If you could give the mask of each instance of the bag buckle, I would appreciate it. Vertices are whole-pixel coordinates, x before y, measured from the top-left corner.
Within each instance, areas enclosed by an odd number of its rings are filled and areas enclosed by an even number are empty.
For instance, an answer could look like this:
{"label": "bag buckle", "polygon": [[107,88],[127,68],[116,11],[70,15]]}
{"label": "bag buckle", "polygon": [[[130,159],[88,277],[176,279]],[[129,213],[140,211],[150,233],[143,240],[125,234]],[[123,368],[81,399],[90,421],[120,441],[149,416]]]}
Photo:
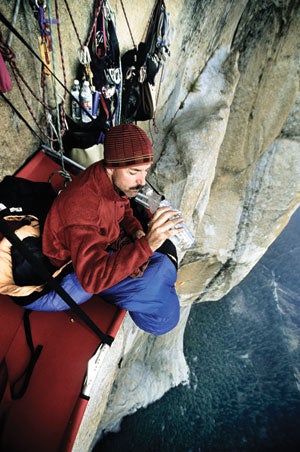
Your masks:
{"label": "bag buckle", "polygon": [[143,83],[145,81],[147,73],[146,68],[147,67],[143,66],[140,68],[139,75],[139,80],[138,78],[139,83]]}

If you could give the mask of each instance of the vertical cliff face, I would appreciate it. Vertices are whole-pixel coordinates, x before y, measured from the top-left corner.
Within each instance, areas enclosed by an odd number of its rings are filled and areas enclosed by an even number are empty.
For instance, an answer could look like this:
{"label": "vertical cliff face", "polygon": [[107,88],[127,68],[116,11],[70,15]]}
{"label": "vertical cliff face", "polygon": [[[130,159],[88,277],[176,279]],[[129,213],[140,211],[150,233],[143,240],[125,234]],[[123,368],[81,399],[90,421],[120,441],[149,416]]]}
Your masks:
{"label": "vertical cliff face", "polygon": [[253,2],[209,2],[186,3],[187,10],[180,12],[182,35],[175,58],[179,62],[177,66],[167,67],[166,76],[176,81],[173,87],[168,86],[160,123],[166,125],[164,137],[155,170],[156,182],[161,184],[167,194],[182,210],[197,239],[197,247],[185,254],[179,276],[182,301],[190,302],[191,298],[205,300],[219,299],[246,275],[286,224],[291,214],[299,203],[299,108],[297,100],[299,89],[298,59],[299,55],[299,7],[295,3]]}
{"label": "vertical cliff face", "polygon": [[[249,2],[189,1],[177,8],[172,17],[174,28],[170,59],[164,73],[165,84],[160,94],[157,118],[159,133],[155,136],[156,162],[152,179],[182,211],[186,220],[196,237],[196,246],[182,255],[178,289],[182,304],[187,306],[194,301],[219,299],[242,280],[264,253],[286,224],[299,203],[300,198],[299,123],[299,6],[292,2]],[[141,406],[139,392],[151,387],[151,377],[147,379],[148,361],[135,374],[142,374],[143,387],[138,386],[128,403],[127,395],[131,393],[126,386],[123,373],[119,374],[108,409],[102,419],[101,428],[111,429],[124,414],[124,405],[129,412]],[[178,330],[163,337],[165,347],[169,347],[178,334]],[[136,369],[135,360],[128,357],[123,364],[127,372]],[[157,352],[155,362],[150,365],[158,369],[162,352]],[[168,379],[162,371],[160,375],[160,386],[164,386]],[[172,369],[172,357],[168,362]],[[184,328],[185,311],[182,320]]]}
{"label": "vertical cliff face", "polygon": [[[299,79],[300,5],[293,0],[252,0],[189,0],[185,2],[165,0],[172,26],[170,56],[165,65],[161,84],[156,82],[157,107],[156,116],[157,132],[151,127],[155,151],[155,164],[150,178],[182,212],[196,239],[195,247],[180,254],[181,262],[178,279],[178,291],[183,307],[181,324],[171,333],[161,338],[149,337],[136,330],[128,318],[124,326],[124,340],[134,334],[136,338],[124,352],[121,369],[110,374],[115,381],[107,411],[102,419],[101,428],[110,428],[125,414],[159,397],[171,386],[187,379],[188,375],[182,351],[184,325],[191,302],[219,299],[244,278],[284,227],[300,202]],[[3,126],[6,132],[1,137],[1,175],[12,173],[37,146],[38,141],[13,111],[0,99]],[[66,69],[69,89],[74,77],[78,44],[63,2],[59,0]],[[153,1],[123,0],[135,42],[140,42],[153,5]],[[41,91],[39,83],[39,65],[14,36],[13,44],[20,67],[30,84]],[[36,21],[26,3],[20,11],[16,27],[36,50]],[[132,42],[119,0],[109,2],[116,12],[117,30],[122,51],[131,48]],[[71,2],[71,8],[82,39],[87,35],[92,7],[83,7],[80,1]],[[13,90],[7,96],[38,132],[15,85]],[[13,4],[0,5],[1,12],[11,21],[13,14]],[[37,117],[41,118],[42,110],[30,97],[30,103]],[[61,67],[57,56],[57,74],[61,77]],[[167,349],[173,349],[173,355],[163,353]],[[0,25],[5,37],[8,31]],[[141,123],[148,132],[149,124]]]}

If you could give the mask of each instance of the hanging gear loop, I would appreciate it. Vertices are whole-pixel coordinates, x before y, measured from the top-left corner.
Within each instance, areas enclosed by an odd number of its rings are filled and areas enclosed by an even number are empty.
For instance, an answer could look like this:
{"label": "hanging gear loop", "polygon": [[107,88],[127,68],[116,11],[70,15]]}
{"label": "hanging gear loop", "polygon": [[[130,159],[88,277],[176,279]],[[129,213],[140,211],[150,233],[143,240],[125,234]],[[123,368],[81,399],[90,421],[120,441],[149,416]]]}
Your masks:
{"label": "hanging gear loop", "polygon": [[[49,74],[52,78],[55,107],[50,106],[46,104],[44,95],[41,103],[44,107],[49,131],[46,135],[37,120],[32,109],[30,113],[34,121],[50,143],[58,143],[59,152],[63,152],[64,143],[62,138],[67,132],[69,126],[64,108],[64,103],[59,100],[58,83],[63,87],[63,102],[68,94],[92,122],[99,116],[100,123],[105,123],[105,129],[123,122],[143,121],[154,118],[155,111],[158,95],[156,96],[149,84],[154,85],[154,78],[169,54],[167,38],[168,18],[163,0],[155,0],[152,11],[144,31],[142,41],[136,46],[125,9],[123,0],[120,0],[122,8],[134,48],[133,62],[128,65],[125,57],[121,64],[120,53],[115,26],[115,13],[111,7],[108,0],[94,0],[94,8],[91,29],[85,42],[81,40],[67,0],[63,1],[70,17],[80,48],[79,58],[84,68],[84,75],[82,81],[89,80],[96,106],[92,113],[83,107],[79,97],[75,98],[66,87],[66,75],[60,28],[60,21],[58,7],[58,0],[54,0],[55,11],[53,19],[50,9],[51,0],[38,1],[29,0],[39,25],[40,33],[40,44],[44,46],[40,58],[31,48],[28,44],[17,32],[13,31],[42,64],[42,85],[44,93],[45,76]],[[56,75],[55,60],[54,56],[56,44],[53,40],[53,30],[54,24],[57,28],[58,41],[62,64],[64,83],[60,81]],[[60,120],[56,125],[49,113],[55,108],[57,116]],[[15,28],[0,14],[0,18],[11,31]],[[94,145],[103,142],[103,133],[99,134]],[[30,112],[30,103],[24,98],[27,107]],[[159,95],[162,77],[161,75],[158,88]],[[20,80],[17,81],[20,90]],[[17,77],[22,80],[20,73]],[[15,75],[19,69],[15,69]]]}

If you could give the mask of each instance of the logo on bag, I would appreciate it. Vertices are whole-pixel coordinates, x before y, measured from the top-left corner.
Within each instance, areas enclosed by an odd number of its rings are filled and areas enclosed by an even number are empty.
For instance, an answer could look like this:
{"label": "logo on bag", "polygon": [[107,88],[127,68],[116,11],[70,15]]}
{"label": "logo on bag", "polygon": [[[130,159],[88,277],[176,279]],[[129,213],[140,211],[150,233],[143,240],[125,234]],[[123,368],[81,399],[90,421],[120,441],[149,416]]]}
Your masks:
{"label": "logo on bag", "polygon": [[22,207],[12,207],[8,209],[10,210],[8,211],[13,212],[21,212],[23,211]]}

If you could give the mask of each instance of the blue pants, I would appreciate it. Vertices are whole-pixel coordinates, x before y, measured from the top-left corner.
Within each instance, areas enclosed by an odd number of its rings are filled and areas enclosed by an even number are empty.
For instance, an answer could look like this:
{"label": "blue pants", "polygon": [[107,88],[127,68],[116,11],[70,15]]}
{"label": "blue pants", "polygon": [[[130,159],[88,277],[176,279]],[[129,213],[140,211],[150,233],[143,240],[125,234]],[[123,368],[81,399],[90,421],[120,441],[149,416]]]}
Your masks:
{"label": "blue pants", "polygon": [[[142,277],[136,278],[129,277],[98,294],[103,299],[129,311],[131,317],[138,327],[147,332],[156,335],[164,334],[173,329],[177,324],[179,320],[179,303],[174,284],[176,280],[177,273],[174,265],[166,255],[156,252],[150,259],[149,264]],[[50,291],[32,303],[26,306],[28,309],[40,311],[58,311],[70,309],[69,307],[59,295],[54,291]],[[74,272],[72,272],[64,277],[61,284],[64,289],[74,300],[78,304],[82,304],[93,296],[86,292],[81,286]]]}

